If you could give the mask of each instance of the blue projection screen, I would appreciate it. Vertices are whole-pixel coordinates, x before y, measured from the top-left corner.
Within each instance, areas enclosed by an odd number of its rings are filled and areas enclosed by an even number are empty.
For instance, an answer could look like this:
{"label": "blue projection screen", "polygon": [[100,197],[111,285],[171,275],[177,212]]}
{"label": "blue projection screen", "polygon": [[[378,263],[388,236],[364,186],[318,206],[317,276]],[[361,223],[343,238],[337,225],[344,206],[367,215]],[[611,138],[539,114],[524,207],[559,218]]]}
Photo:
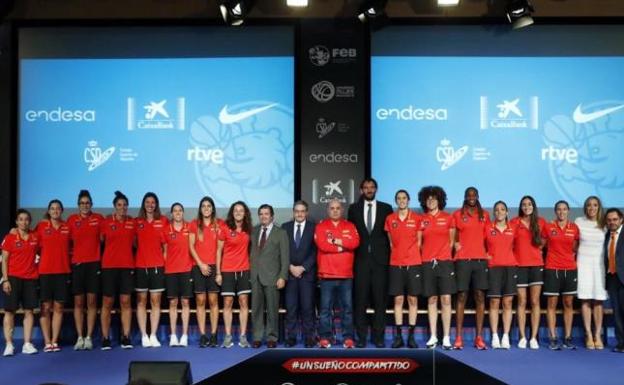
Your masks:
{"label": "blue projection screen", "polygon": [[562,28],[535,25],[530,30],[504,33],[477,26],[437,26],[433,27],[395,27],[376,33],[372,41],[372,157],[371,162],[373,174],[383,188],[383,199],[393,201],[394,192],[401,188],[411,191],[416,205],[416,192],[424,185],[436,184],[445,187],[450,207],[462,206],[464,188],[475,185],[479,190],[482,203],[489,207],[500,198],[516,208],[522,195],[533,195],[540,206],[552,207],[557,200],[566,199],[572,207],[581,207],[587,195],[597,195],[609,206],[624,206],[624,57],[622,50],[623,27],[594,26]]}
{"label": "blue projection screen", "polygon": [[[294,123],[293,114],[294,76],[291,27],[259,27],[240,31],[215,27],[181,29],[155,40],[163,30],[144,28],[111,31],[96,29],[88,32],[104,39],[100,43],[80,44],[80,31],[65,28],[55,33],[46,33],[38,29],[27,29],[20,34],[19,87],[19,143],[18,202],[21,207],[43,208],[51,198],[60,198],[68,207],[75,207],[79,189],[90,189],[96,207],[110,207],[114,190],[120,190],[128,196],[132,207],[139,207],[141,198],[146,191],[157,192],[164,207],[176,201],[193,208],[205,194],[213,197],[218,207],[227,207],[236,200],[244,200],[251,208],[267,202],[278,208],[291,208],[294,190]],[[146,37],[156,44],[146,47]]]}

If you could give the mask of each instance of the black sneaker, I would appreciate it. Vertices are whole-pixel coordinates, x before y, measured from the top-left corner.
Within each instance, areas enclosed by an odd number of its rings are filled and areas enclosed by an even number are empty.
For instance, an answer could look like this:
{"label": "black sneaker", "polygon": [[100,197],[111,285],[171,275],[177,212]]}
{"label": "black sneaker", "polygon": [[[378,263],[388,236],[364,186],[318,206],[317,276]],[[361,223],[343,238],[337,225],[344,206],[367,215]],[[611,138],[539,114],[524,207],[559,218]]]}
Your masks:
{"label": "black sneaker", "polygon": [[395,335],[391,347],[397,349],[395,348],[400,348],[404,346],[405,345],[401,335]]}
{"label": "black sneaker", "polygon": [[572,342],[572,338],[570,337],[566,337],[562,346],[564,349],[575,350],[576,348],[576,347]]}
{"label": "black sneaker", "polygon": [[101,350],[110,350],[112,349],[111,344],[111,342],[109,338],[103,338],[102,341],[101,346]]}
{"label": "black sneaker", "polygon": [[407,342],[407,346],[412,349],[418,348],[419,347],[418,344],[415,339],[414,334],[409,334],[408,337]]}
{"label": "black sneaker", "polygon": [[214,348],[218,347],[218,345],[217,334],[215,333],[216,334],[211,334],[208,347]]}
{"label": "black sneaker", "polygon": [[133,346],[129,337],[128,336],[124,336],[121,340],[121,348],[124,349],[132,349],[133,347]]}
{"label": "black sneaker", "polygon": [[554,338],[549,338],[549,349],[552,350],[560,350],[561,348],[557,338],[556,337]]}
{"label": "black sneaker", "polygon": [[199,345],[200,348],[206,348],[208,345],[208,337],[205,335],[207,334],[202,334],[200,338]]}

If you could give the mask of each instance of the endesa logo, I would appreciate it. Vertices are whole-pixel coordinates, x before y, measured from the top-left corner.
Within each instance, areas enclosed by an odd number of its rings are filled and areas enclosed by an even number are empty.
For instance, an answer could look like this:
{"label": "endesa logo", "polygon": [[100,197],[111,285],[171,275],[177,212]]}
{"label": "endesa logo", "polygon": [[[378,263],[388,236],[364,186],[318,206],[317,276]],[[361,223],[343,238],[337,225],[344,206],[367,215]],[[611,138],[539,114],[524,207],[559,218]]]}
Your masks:
{"label": "endesa logo", "polygon": [[96,118],[96,110],[68,110],[58,106],[57,108],[48,110],[27,110],[24,116],[27,122],[33,122],[40,121],[49,122],[95,122]]}
{"label": "endesa logo", "polygon": [[328,153],[324,153],[310,154],[309,159],[311,163],[340,163],[358,163],[358,154],[352,153],[341,153],[332,152]]}
{"label": "endesa logo", "polygon": [[411,105],[401,108],[379,108],[376,112],[376,118],[379,120],[392,120],[419,121],[423,120],[430,121],[444,121],[448,120],[448,110],[444,108],[423,108]]}

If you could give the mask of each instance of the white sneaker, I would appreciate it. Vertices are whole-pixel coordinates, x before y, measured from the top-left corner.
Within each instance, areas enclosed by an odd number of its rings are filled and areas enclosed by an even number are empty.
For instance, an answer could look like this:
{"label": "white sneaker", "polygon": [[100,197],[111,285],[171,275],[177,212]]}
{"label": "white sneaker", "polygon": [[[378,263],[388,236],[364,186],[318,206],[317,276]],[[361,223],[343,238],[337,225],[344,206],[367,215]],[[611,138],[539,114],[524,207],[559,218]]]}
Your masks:
{"label": "white sneaker", "polygon": [[180,345],[177,337],[175,334],[171,334],[170,336],[169,345],[171,347],[176,347]]}
{"label": "white sneaker", "polygon": [[530,349],[536,350],[539,349],[539,344],[537,340],[537,339],[532,338],[529,342],[529,345]]}
{"label": "white sneaker", "polygon": [[527,341],[526,338],[521,338],[518,343],[517,347],[520,349],[526,349],[527,345]]}
{"label": "white sneaker", "polygon": [[3,356],[7,357],[8,356],[13,356],[14,354],[14,345],[10,343],[7,343],[3,353]]}
{"label": "white sneaker", "polygon": [[187,334],[183,334],[180,339],[179,342],[179,346],[183,347],[187,347],[188,345],[188,336]]}
{"label": "white sneaker", "polygon": [[448,350],[452,349],[451,341],[450,340],[450,336],[444,336],[443,339],[442,346],[444,350]]}
{"label": "white sneaker", "polygon": [[491,341],[491,345],[493,349],[500,349],[501,347],[500,341],[499,337],[497,333],[493,333],[492,336]]}
{"label": "white sneaker", "polygon": [[26,355],[35,354],[39,351],[34,347],[34,346],[32,343],[28,342],[29,343],[25,343],[22,348],[22,354],[28,354]]}
{"label": "white sneaker", "polygon": [[156,336],[157,335],[152,334],[149,338],[149,340],[152,348],[153,347],[161,347],[161,345]]}
{"label": "white sneaker", "polygon": [[84,341],[83,337],[78,337],[78,338],[73,348],[75,351],[84,350]]}
{"label": "white sneaker", "polygon": [[509,335],[505,333],[504,333],[501,340],[501,348],[504,349],[510,349],[510,344]]}
{"label": "white sneaker", "polygon": [[427,348],[432,349],[436,347],[438,343],[438,340],[436,336],[432,335],[428,341],[427,340],[426,346]]}
{"label": "white sneaker", "polygon": [[93,343],[91,337],[85,337],[84,340],[84,350],[92,350],[93,348]]}
{"label": "white sneaker", "polygon": [[143,335],[141,340],[142,346],[142,347],[147,348],[152,346],[151,344],[150,337],[147,335]]}

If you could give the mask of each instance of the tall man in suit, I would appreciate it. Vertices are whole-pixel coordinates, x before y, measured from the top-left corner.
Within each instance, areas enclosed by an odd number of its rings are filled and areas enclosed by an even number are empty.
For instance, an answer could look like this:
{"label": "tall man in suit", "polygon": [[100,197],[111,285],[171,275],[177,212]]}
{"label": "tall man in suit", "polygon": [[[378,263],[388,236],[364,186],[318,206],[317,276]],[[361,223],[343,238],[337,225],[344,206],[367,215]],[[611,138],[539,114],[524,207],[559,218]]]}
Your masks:
{"label": "tall man in suit", "polygon": [[612,208],[606,211],[606,222],[608,230],[605,237],[604,248],[604,257],[606,276],[606,287],[612,304],[615,323],[615,331],[617,342],[614,352],[624,353],[624,234],[622,234],[623,213],[618,208]]}
{"label": "tall man in suit", "polygon": [[354,223],[360,237],[360,245],[356,252],[354,271],[354,321],[358,338],[357,347],[361,348],[366,346],[369,322],[366,311],[369,302],[375,312],[372,323],[371,337],[376,347],[384,347],[386,301],[388,295],[387,282],[390,248],[389,239],[384,228],[386,217],[392,213],[392,207],[388,204],[376,200],[377,182],[372,178],[365,178],[360,185],[361,198],[349,207],[348,220]]}
{"label": "tall man in suit", "polygon": [[260,348],[265,332],[265,325],[264,314],[266,310],[266,337],[268,349],[277,347],[278,330],[279,292],[285,285],[288,278],[289,256],[289,245],[286,231],[273,224],[274,214],[273,207],[267,204],[262,204],[258,210],[260,225],[254,227],[251,236],[252,246],[250,258],[251,269],[250,274],[252,297],[253,347]]}
{"label": "tall man in suit", "polygon": [[297,343],[297,324],[300,317],[302,326],[302,337],[305,342],[305,348],[315,347],[314,314],[314,303],[316,279],[316,247],[314,240],[315,223],[308,220],[308,206],[307,202],[300,200],[293,205],[293,220],[283,224],[282,228],[286,231],[290,245],[290,252],[289,275],[285,290],[286,322],[286,347],[294,347]]}

